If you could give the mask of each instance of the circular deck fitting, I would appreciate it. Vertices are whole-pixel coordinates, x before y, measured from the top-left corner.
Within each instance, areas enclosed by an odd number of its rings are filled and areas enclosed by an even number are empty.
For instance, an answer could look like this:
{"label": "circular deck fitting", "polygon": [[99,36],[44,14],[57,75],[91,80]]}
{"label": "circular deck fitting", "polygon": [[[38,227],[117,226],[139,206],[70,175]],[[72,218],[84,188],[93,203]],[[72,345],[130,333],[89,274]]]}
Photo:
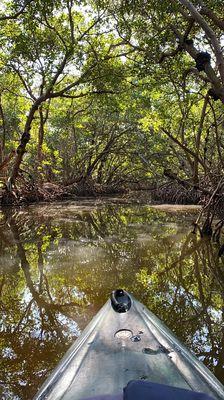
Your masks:
{"label": "circular deck fitting", "polygon": [[121,329],[117,331],[114,336],[119,339],[123,339],[123,340],[131,338],[133,336],[133,332],[131,330],[127,329]]}

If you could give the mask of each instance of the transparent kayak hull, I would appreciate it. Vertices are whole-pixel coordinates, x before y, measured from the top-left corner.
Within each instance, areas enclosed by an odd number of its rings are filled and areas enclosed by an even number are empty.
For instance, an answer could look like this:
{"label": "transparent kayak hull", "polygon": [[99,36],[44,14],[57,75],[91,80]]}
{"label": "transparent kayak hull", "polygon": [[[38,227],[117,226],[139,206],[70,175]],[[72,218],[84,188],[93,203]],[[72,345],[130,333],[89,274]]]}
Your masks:
{"label": "transparent kayak hull", "polygon": [[104,394],[119,394],[131,379],[145,379],[155,382],[205,393],[216,399],[224,399],[224,388],[214,376],[170,331],[159,319],[139,302],[132,297],[132,306],[126,313],[118,313],[114,311],[109,300],[93,319],[69,350],[35,397],[34,400],[78,400]]}

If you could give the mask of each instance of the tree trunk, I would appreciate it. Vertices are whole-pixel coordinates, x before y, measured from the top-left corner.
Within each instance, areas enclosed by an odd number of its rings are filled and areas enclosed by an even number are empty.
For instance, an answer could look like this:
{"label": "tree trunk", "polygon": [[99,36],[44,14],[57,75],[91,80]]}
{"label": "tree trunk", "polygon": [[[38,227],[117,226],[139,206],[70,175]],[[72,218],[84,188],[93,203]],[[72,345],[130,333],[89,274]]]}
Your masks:
{"label": "tree trunk", "polygon": [[105,160],[106,160],[108,154],[111,148],[114,143],[115,139],[116,139],[114,135],[112,134],[109,140],[102,151],[98,154],[93,162],[88,165],[86,172],[84,177],[83,175],[83,180],[84,180],[90,177],[93,171],[98,164],[102,159]]}
{"label": "tree trunk", "polygon": [[199,183],[199,164],[200,150],[201,138],[203,127],[204,122],[206,114],[206,110],[208,102],[209,97],[206,95],[203,106],[199,125],[196,137],[195,150],[196,156],[194,157],[193,183],[196,185],[200,184]]}
{"label": "tree trunk", "polygon": [[203,17],[191,2],[187,0],[179,0],[181,4],[185,6],[189,11],[192,16],[198,23],[204,31],[207,37],[211,42],[213,46],[219,72],[222,83],[223,85],[224,83],[224,58],[222,53],[222,49],[220,45],[216,35],[212,28],[211,28]]}
{"label": "tree trunk", "polygon": [[1,165],[4,159],[5,143],[6,136],[6,132],[5,119],[2,104],[2,98],[0,94],[0,117],[2,121],[2,137],[0,143],[0,163]]}
{"label": "tree trunk", "polygon": [[42,166],[43,157],[42,153],[42,149],[44,137],[44,117],[42,107],[40,107],[39,110],[39,116],[40,120],[38,134],[38,141],[37,156],[38,166],[41,170]]}
{"label": "tree trunk", "polygon": [[[208,63],[205,63],[204,70],[206,74],[209,81],[211,82],[212,88],[215,92],[215,93],[224,105],[224,87],[221,81],[209,61]],[[198,51],[192,43],[186,43],[184,39],[184,35],[183,37],[175,26],[172,26],[171,28],[180,42],[184,49],[189,53],[191,57],[195,60],[197,59]]]}
{"label": "tree trunk", "polygon": [[20,143],[16,150],[16,155],[13,167],[11,173],[11,174],[8,180],[7,186],[9,191],[13,190],[12,189],[12,185],[16,182],[15,181],[18,175],[20,166],[23,159],[24,154],[26,151],[26,146],[30,139],[30,131],[31,127],[34,117],[35,113],[40,105],[40,101],[36,101],[31,108],[28,116],[26,121],[25,128],[20,140]]}
{"label": "tree trunk", "polygon": [[43,171],[43,164],[42,166],[43,160],[43,155],[42,150],[45,132],[45,125],[48,119],[49,114],[50,102],[50,98],[49,100],[44,113],[42,105],[39,107],[39,124],[38,137],[37,156],[37,163],[38,171],[40,174],[40,176]]}

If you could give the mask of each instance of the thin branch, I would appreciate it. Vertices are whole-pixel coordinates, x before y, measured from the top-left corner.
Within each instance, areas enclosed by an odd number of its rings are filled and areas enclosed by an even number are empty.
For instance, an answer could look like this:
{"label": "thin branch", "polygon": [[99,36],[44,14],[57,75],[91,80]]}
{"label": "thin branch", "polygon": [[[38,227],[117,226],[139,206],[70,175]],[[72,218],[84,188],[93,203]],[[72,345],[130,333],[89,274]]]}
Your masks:
{"label": "thin branch", "polygon": [[[50,90],[47,91],[47,95],[49,95],[49,97],[57,97],[61,96],[66,92],[67,92],[71,89],[79,85],[83,80],[83,78],[85,78],[97,64],[95,61],[88,69],[87,67],[87,69],[83,74],[72,83],[68,85],[59,91],[57,92],[51,93],[51,96],[50,94]],[[55,76],[56,78],[56,75],[59,76],[59,72],[57,72]],[[54,80],[56,83],[55,79]]]}
{"label": "thin branch", "polygon": [[73,1],[71,0],[67,0],[68,17],[69,19],[70,29],[71,41],[71,45],[73,46],[75,41],[74,34],[74,23],[72,13]]}
{"label": "thin branch", "polygon": [[217,17],[217,16],[212,10],[207,7],[206,6],[201,0],[199,0],[199,3],[201,7],[200,13],[203,15],[205,15],[212,20],[213,23],[223,31],[224,31],[224,20]]}
{"label": "thin branch", "polygon": [[0,16],[0,21],[15,19],[21,15],[24,12],[25,8],[34,0],[27,0],[24,5],[17,13],[10,15],[4,16]]}
{"label": "thin branch", "polygon": [[32,92],[31,88],[29,87],[24,78],[20,70],[17,68],[12,64],[12,69],[16,72],[22,83],[25,89],[31,98],[35,101],[36,101],[36,98]]}
{"label": "thin branch", "polygon": [[[111,90],[97,90],[99,91],[86,92],[82,92],[78,94],[74,95],[64,94],[60,95],[60,97],[74,99],[89,96],[97,94],[117,94],[119,93]],[[51,97],[57,97],[57,93],[52,93],[53,94],[49,96]]]}
{"label": "thin branch", "polygon": [[46,95],[50,94],[50,93],[54,86],[57,81],[57,80],[63,71],[67,62],[70,57],[71,53],[69,50],[68,52],[66,52],[61,63],[58,68],[55,74],[50,83],[49,87],[47,88]]}
{"label": "thin branch", "polygon": [[54,26],[50,25],[50,24],[45,14],[44,17],[45,25],[42,20],[37,18],[37,19],[41,24],[46,26],[55,33],[63,44],[66,50],[67,50],[67,46],[65,41],[58,31],[56,30]]}
{"label": "thin branch", "polygon": [[97,23],[102,19],[104,12],[100,15],[99,15],[97,19],[82,33],[81,34],[77,39],[77,43],[78,42],[82,40],[84,36],[86,36]]}
{"label": "thin branch", "polygon": [[202,160],[201,160],[197,154],[182,143],[175,137],[166,129],[165,128],[161,128],[162,131],[172,140],[181,148],[187,153],[193,156],[204,169],[206,169],[206,167]]}
{"label": "thin branch", "polygon": [[219,157],[222,167],[224,167],[224,162],[221,149],[220,146],[220,140],[218,130],[218,124],[215,111],[211,101],[208,101],[210,108],[211,108],[214,120],[214,124],[215,132],[216,141],[217,149]]}

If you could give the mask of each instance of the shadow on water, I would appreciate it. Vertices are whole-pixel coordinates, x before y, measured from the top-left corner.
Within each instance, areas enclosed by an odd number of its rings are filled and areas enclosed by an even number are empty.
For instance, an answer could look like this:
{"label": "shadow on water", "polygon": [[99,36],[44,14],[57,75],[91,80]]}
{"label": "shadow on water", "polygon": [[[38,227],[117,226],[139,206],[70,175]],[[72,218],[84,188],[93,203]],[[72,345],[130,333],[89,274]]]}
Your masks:
{"label": "shadow on water", "polygon": [[224,327],[223,318],[224,268],[223,261],[217,258],[216,248],[209,242],[189,233],[193,215],[187,211],[183,213],[168,213],[146,206],[110,204],[94,204],[86,202],[81,207],[74,203],[32,207],[24,210],[4,212],[1,216],[0,227],[0,293],[1,325],[0,347],[1,355],[0,391],[2,399],[25,400],[31,399],[43,381],[88,322],[104,303],[112,289],[122,287],[130,291],[151,310],[161,318],[181,340],[187,344],[216,375],[224,383]]}

